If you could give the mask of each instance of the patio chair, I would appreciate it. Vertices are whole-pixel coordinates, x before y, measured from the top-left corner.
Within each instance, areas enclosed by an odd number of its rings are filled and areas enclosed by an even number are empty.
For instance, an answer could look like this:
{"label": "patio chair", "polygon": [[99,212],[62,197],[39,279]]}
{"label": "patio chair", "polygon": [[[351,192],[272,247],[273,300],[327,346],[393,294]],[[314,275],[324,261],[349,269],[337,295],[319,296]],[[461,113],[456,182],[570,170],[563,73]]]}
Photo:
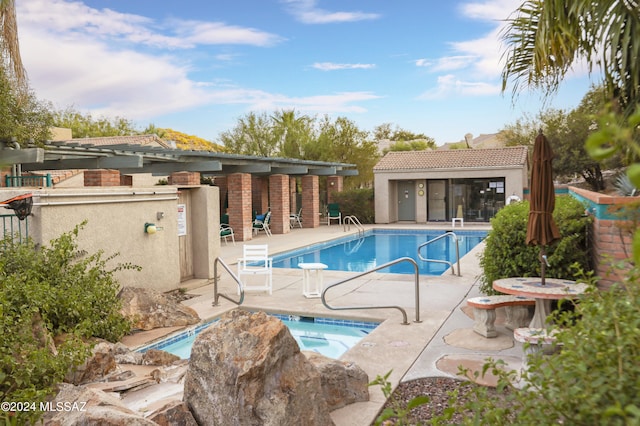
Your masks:
{"label": "patio chair", "polygon": [[235,246],[235,239],[233,230],[228,224],[222,223],[220,225],[220,238],[225,240],[225,244],[228,244],[228,238],[231,237],[233,243]]}
{"label": "patio chair", "polygon": [[258,215],[253,223],[252,228],[255,234],[257,235],[261,230],[265,232],[267,236],[271,237],[271,232],[269,226],[271,212],[269,211],[264,215],[264,219],[260,220]]}
{"label": "patio chair", "polygon": [[296,222],[301,229],[302,227],[301,218],[302,208],[300,208],[297,214],[294,213],[290,214],[290,228],[292,228],[293,229],[296,224]]}
{"label": "patio chair", "polygon": [[[243,257],[238,260],[237,269],[238,267],[238,277],[241,282],[242,289],[245,291],[267,291],[271,296],[272,292],[272,258],[268,256],[268,245],[249,245],[245,244],[243,247]],[[249,284],[247,276],[255,276],[258,275],[265,275],[265,280],[263,284]]]}
{"label": "patio chair", "polygon": [[341,213],[339,206],[339,204],[335,203],[332,203],[328,204],[328,208],[327,221],[329,226],[332,220],[337,220],[341,226],[342,222]]}

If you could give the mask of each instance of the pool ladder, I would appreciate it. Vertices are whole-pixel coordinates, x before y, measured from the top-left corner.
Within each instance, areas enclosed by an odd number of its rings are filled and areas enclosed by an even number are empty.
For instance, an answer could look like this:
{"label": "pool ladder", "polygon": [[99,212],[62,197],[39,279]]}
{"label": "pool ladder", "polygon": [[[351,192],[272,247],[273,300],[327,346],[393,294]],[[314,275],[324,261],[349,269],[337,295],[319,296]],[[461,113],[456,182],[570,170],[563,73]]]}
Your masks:
{"label": "pool ladder", "polygon": [[420,245],[417,250],[418,258],[423,261],[429,262],[440,263],[444,263],[450,266],[452,272],[455,276],[455,268],[453,265],[453,263],[446,260],[432,259],[422,257],[420,252],[422,248],[430,244],[443,238],[450,237],[454,238],[456,250],[457,267],[458,271],[457,275],[461,277],[460,265],[459,244],[459,240],[457,236],[454,232],[449,231],[430,240]]}
{"label": "pool ladder", "polygon": [[324,288],[321,294],[321,300],[325,307],[331,310],[352,310],[375,309],[396,309],[400,310],[403,316],[403,325],[409,324],[407,314],[405,310],[402,307],[389,305],[385,306],[346,306],[338,307],[330,306],[326,300],[326,294],[329,289],[345,283],[359,278],[368,274],[388,267],[401,262],[408,262],[412,264],[414,268],[414,274],[415,278],[414,282],[415,300],[415,323],[420,323],[419,296],[419,272],[417,263],[414,259],[407,257],[403,257],[386,263],[375,268],[337,282],[331,284]]}
{"label": "pool ladder", "polygon": [[343,228],[344,232],[346,232],[350,230],[350,225],[352,224],[357,228],[359,236],[363,236],[365,232],[365,230],[361,223],[356,216],[352,215],[349,215],[344,217],[343,222]]}
{"label": "pool ladder", "polygon": [[[214,262],[214,301],[212,302],[212,306],[218,306],[219,302],[219,298],[221,297],[239,306],[243,303],[245,294],[242,284],[240,280],[223,260],[221,257],[217,257]],[[239,290],[240,297],[237,301],[230,297],[224,294],[218,292],[218,281],[220,277],[218,273],[218,266],[219,264],[229,273],[238,286]]]}

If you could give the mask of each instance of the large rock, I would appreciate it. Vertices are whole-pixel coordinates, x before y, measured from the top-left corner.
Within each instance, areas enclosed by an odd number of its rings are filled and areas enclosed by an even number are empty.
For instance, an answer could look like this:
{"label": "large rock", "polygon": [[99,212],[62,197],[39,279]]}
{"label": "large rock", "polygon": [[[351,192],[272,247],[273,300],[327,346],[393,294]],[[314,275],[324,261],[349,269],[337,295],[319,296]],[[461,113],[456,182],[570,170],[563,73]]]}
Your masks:
{"label": "large rock", "polygon": [[346,362],[329,358],[315,352],[306,352],[304,353],[312,364],[317,368],[320,373],[323,392],[330,411],[337,409],[350,404],[369,400],[369,378],[365,371],[353,362]]}
{"label": "large rock", "polygon": [[151,289],[126,287],[121,290],[119,296],[122,302],[122,313],[134,322],[133,329],[148,330],[162,327],[185,326],[199,323],[200,319],[197,313],[193,309],[179,303],[163,294]]}
{"label": "large rock", "polygon": [[98,342],[92,349],[92,355],[81,365],[75,368],[66,375],[65,381],[77,385],[84,384],[99,380],[116,369],[116,362],[112,343],[104,342]]}
{"label": "large rock", "polygon": [[99,390],[65,384],[61,384],[59,393],[49,404],[50,409],[45,412],[43,423],[49,426],[75,426],[94,425],[117,426],[158,426],[153,421],[145,419],[142,415],[129,409],[121,403],[119,399]]}
{"label": "large rock", "polygon": [[332,425],[327,405],[324,400],[319,373],[301,352],[286,326],[279,320],[262,313],[253,314],[237,309],[228,313],[198,336],[193,345],[184,385],[184,398],[198,424],[219,425],[263,425],[267,426]]}
{"label": "large rock", "polygon": [[178,401],[171,401],[155,412],[151,414],[148,418],[160,426],[198,426],[193,416],[184,402]]}

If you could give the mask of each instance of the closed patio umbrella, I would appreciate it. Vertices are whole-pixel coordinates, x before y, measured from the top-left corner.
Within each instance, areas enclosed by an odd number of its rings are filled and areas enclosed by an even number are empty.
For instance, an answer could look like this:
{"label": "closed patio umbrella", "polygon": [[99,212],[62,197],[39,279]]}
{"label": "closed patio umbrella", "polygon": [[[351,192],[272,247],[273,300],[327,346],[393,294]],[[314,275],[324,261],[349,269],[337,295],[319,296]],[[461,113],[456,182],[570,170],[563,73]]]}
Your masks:
{"label": "closed patio umbrella", "polygon": [[555,207],[555,195],[552,172],[552,163],[553,153],[549,143],[541,130],[535,140],[533,155],[533,162],[530,187],[530,210],[528,219],[526,241],[527,245],[540,245],[541,275],[541,284],[545,286],[546,254],[546,246],[561,238],[560,233],[555,223],[552,215]]}

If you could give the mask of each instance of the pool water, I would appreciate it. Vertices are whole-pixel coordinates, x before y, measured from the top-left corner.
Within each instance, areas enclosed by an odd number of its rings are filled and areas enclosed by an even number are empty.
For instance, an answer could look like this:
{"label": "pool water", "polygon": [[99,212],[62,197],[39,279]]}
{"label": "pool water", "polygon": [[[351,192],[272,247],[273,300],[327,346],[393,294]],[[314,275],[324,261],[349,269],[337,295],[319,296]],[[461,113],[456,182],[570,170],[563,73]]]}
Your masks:
{"label": "pool water", "polygon": [[[301,350],[317,352],[327,357],[337,359],[370,332],[379,324],[368,322],[322,318],[301,317],[292,315],[278,315],[270,314],[282,320],[298,344]],[[196,329],[183,332],[173,337],[141,349],[142,352],[151,349],[160,349],[176,355],[183,359],[189,359],[191,352],[191,348],[199,332],[210,326],[211,322],[197,327]]]}
{"label": "pool water", "polygon": [[[384,230],[380,229],[366,232],[364,237],[350,236],[310,246],[306,248],[274,255],[273,267],[286,268],[297,268],[299,263],[322,263],[327,265],[329,270],[360,272],[364,272],[391,261],[403,257],[409,257],[415,260],[418,264],[420,274],[433,275],[440,275],[447,270],[449,266],[441,263],[427,262],[420,260],[417,255],[417,248],[422,244],[443,234],[444,231],[427,230],[423,231]],[[432,259],[445,260],[456,263],[456,252],[454,239],[450,237],[445,237],[428,245],[421,250],[421,256]],[[461,258],[486,237],[486,231],[456,231],[455,233],[459,240],[459,252]],[[408,262],[402,262],[380,271],[405,274],[414,274],[414,267]]]}

